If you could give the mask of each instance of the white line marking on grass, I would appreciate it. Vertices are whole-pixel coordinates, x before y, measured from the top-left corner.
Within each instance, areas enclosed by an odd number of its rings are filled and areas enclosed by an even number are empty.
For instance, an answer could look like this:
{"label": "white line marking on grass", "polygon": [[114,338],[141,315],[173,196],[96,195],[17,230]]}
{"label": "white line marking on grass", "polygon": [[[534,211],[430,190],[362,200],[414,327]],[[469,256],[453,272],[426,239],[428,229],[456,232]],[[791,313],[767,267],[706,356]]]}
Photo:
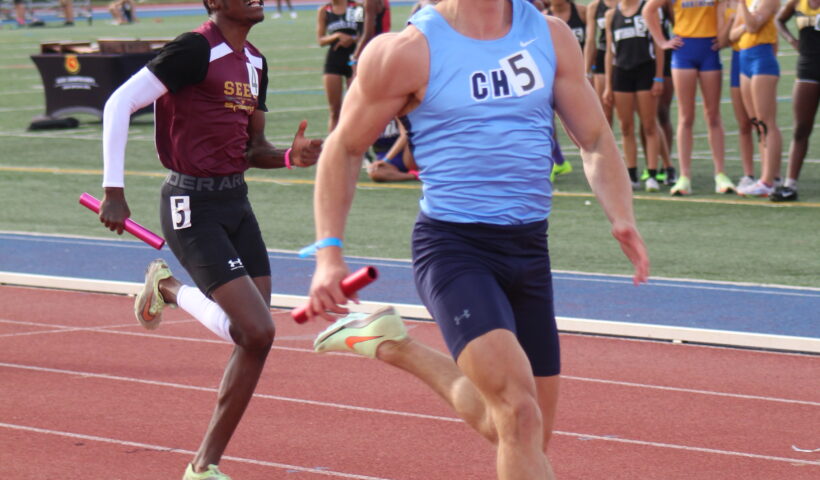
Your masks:
{"label": "white line marking on grass", "polygon": [[[687,451],[740,457],[797,464],[820,466],[820,462],[734,451],[648,441],[574,432],[554,431],[555,434],[573,437],[583,440],[597,440]],[[51,373],[119,381],[165,387],[213,393],[217,392],[217,388],[187,385],[102,374],[22,365],[0,362],[0,367],[12,368],[47,373]],[[325,402],[255,393],[254,397],[316,406],[336,408],[371,413],[376,413],[438,421],[459,423],[463,420],[457,418],[400,411],[356,406],[329,402]],[[34,427],[25,427],[4,423],[0,423],[2,427],[33,431],[41,430]],[[66,432],[44,431],[40,433],[64,433]],[[161,449],[164,447],[147,446],[152,449]],[[128,442],[128,445],[139,446],[143,445]],[[92,440],[98,437],[84,436]],[[116,443],[120,441],[109,441],[109,443]],[[182,453],[193,453],[184,450]],[[282,464],[271,464],[277,467]]]}
{"label": "white line marking on grass", "polygon": [[[162,452],[192,455],[197,453],[193,451],[177,448],[92,435],[82,434],[0,422],[0,427],[12,430],[28,432],[110,444],[126,446]],[[324,469],[318,469],[294,465],[248,458],[224,455],[222,459],[248,464],[270,467],[285,470],[317,474],[332,477],[347,478],[361,480],[390,480],[384,478],[340,472]]]}
{"label": "white line marking on grass", "polygon": [[0,113],[13,113],[27,111],[36,111],[45,109],[41,105],[36,107],[10,107],[0,108]]}
{"label": "white line marking on grass", "polygon": [[43,87],[39,86],[34,86],[27,90],[16,90],[0,91],[0,95],[4,96],[19,95],[29,95],[33,93],[39,93],[44,91]]}

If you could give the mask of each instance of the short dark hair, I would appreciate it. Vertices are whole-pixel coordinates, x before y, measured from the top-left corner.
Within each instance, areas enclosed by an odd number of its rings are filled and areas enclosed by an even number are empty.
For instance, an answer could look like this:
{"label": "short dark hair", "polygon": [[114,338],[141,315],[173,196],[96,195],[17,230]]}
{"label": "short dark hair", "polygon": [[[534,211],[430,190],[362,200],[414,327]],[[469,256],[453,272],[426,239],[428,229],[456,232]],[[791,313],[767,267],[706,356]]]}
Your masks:
{"label": "short dark hair", "polygon": [[212,13],[211,10],[208,5],[208,0],[202,0],[207,13],[210,15]]}

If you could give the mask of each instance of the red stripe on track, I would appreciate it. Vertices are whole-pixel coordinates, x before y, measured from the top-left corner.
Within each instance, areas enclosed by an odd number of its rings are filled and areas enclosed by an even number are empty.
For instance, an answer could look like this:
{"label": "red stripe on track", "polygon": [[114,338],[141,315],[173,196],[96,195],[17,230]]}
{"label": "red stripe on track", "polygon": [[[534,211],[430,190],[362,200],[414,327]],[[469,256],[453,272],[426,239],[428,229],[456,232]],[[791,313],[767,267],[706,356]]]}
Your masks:
{"label": "red stripe on track", "polygon": [[[138,327],[131,311],[132,298],[7,287],[0,288],[0,420],[0,475],[9,478],[177,478],[199,443],[213,407],[224,364],[231,349],[180,310],[166,310],[166,323],[153,333]],[[816,478],[820,472],[820,455],[795,452],[792,446],[817,449],[817,419],[820,412],[820,357],[569,335],[562,336],[565,369],[558,420],[550,454],[560,479]],[[494,477],[494,452],[418,380],[378,362],[351,355],[315,355],[310,349],[313,338],[326,324],[295,325],[284,313],[277,313],[277,339],[255,397],[229,448],[222,468],[238,480],[296,478],[480,479]],[[413,337],[442,349],[436,326],[428,323],[411,323]]]}

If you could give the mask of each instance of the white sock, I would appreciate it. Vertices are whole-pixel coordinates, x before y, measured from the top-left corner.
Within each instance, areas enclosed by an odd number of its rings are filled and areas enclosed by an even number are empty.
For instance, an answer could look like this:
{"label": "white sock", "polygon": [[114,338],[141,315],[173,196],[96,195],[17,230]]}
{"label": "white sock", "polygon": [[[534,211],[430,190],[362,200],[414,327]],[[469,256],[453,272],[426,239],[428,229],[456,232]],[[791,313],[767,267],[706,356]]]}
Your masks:
{"label": "white sock", "polygon": [[190,314],[211,331],[221,338],[233,344],[234,342],[230,334],[230,322],[228,316],[217,303],[209,299],[197,288],[184,285],[179,288],[176,301],[177,305]]}
{"label": "white sock", "polygon": [[797,190],[797,180],[791,178],[787,178],[785,181],[784,186],[790,188]]}

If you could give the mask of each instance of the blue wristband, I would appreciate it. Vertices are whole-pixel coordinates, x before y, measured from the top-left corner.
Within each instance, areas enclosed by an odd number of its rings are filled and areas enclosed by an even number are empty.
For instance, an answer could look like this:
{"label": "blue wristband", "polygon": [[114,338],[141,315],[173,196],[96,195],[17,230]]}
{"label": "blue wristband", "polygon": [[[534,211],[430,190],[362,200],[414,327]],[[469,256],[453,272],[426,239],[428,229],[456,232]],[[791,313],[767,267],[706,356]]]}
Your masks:
{"label": "blue wristband", "polygon": [[329,237],[318,241],[301,249],[298,254],[300,258],[306,258],[314,255],[318,250],[326,247],[335,246],[343,249],[343,243],[341,239],[334,237]]}
{"label": "blue wristband", "polygon": [[653,81],[658,83],[662,83],[664,82],[664,78],[662,77],[655,77],[654,76]]}

